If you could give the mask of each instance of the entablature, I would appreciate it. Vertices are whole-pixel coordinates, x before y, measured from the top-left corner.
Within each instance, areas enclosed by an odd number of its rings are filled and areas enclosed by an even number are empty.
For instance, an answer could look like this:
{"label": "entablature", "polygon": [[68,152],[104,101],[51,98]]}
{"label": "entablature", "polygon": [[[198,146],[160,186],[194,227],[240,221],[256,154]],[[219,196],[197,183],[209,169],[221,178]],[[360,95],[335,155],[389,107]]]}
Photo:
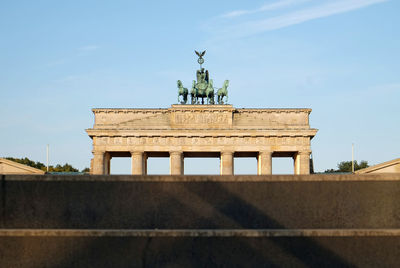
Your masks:
{"label": "entablature", "polygon": [[230,105],[173,105],[169,109],[120,109],[104,108],[92,110],[95,116],[95,123],[92,129],[129,129],[133,130],[148,129],[309,129],[309,115],[312,109],[298,108],[287,109],[243,108],[237,109]]}
{"label": "entablature", "polygon": [[90,137],[161,137],[286,137],[309,137],[311,138],[315,136],[318,130],[316,129],[295,129],[291,130],[289,129],[274,129],[264,130],[244,129],[237,130],[227,129],[218,129],[218,132],[214,129],[191,129],[167,130],[163,129],[155,130],[141,130],[139,129],[134,131],[130,130],[108,129],[87,129],[86,131]]}

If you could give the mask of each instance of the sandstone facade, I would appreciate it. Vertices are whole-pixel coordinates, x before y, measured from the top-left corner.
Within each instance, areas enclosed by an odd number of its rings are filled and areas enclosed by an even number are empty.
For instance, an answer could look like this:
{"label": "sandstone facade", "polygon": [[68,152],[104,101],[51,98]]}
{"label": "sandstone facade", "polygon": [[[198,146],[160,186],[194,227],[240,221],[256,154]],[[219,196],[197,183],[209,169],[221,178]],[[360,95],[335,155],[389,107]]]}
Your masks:
{"label": "sandstone facade", "polygon": [[41,175],[45,174],[45,172],[39,169],[35,168],[22,164],[9,160],[2,158],[0,158],[0,174],[36,174]]}
{"label": "sandstone facade", "polygon": [[398,159],[391,160],[383,163],[368,167],[368,168],[361,169],[355,172],[357,174],[379,173],[400,173],[400,158],[396,158]]}
{"label": "sandstone facade", "polygon": [[91,162],[91,174],[110,174],[110,161],[112,157],[132,157],[132,174],[137,175],[147,174],[147,157],[170,157],[170,174],[177,175],[184,174],[184,157],[220,157],[221,175],[232,175],[234,168],[234,157],[258,157],[258,174],[272,174],[272,157],[294,157],[294,174],[309,174],[310,144],[311,139],[316,135],[317,129],[310,128],[309,121],[309,115],[312,109],[237,109],[230,105],[173,105],[167,109],[93,109],[95,120],[94,127],[86,130],[93,141],[93,158]]}

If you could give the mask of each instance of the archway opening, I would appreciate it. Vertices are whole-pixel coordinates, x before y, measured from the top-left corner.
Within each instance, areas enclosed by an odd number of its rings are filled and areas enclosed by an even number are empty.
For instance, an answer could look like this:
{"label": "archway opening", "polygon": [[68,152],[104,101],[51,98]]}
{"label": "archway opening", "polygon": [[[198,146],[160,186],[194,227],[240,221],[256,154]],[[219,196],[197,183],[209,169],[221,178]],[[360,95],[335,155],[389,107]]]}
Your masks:
{"label": "archway opening", "polygon": [[[132,163],[131,158],[131,154],[128,152],[107,152],[105,155],[105,167],[106,169],[108,165],[109,173],[109,174],[114,175],[130,175],[131,173],[131,165]],[[107,159],[109,159],[109,163],[107,163]],[[106,173],[107,175],[107,170]]]}
{"label": "archway opening", "polygon": [[146,152],[147,162],[147,175],[169,175],[170,173],[170,166],[169,153],[167,152]]}
{"label": "archway opening", "polygon": [[184,175],[220,175],[220,154],[216,152],[190,152],[186,153],[185,151],[184,156]]}
{"label": "archway opening", "polygon": [[235,152],[234,157],[234,175],[257,175],[257,152]]}
{"label": "archway opening", "polygon": [[130,157],[112,157],[110,163],[110,174],[113,175],[119,175],[123,174],[126,175],[130,175],[131,173],[131,162],[132,162]]}
{"label": "archway opening", "polygon": [[293,175],[294,173],[294,161],[293,157],[295,153],[293,152],[274,152],[272,155],[272,174],[288,174]]}

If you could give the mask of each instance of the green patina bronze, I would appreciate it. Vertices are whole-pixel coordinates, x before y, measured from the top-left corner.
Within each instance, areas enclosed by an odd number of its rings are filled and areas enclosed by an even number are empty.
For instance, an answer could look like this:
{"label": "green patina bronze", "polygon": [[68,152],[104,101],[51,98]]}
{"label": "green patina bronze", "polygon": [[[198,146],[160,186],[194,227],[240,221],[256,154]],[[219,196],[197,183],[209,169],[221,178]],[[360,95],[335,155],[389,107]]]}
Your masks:
{"label": "green patina bronze", "polygon": [[218,89],[217,94],[217,98],[218,104],[224,104],[223,98],[225,97],[225,103],[229,102],[228,101],[228,93],[227,89],[229,85],[229,80],[225,80],[222,88]]}
{"label": "green patina bronze", "polygon": [[208,83],[208,86],[206,90],[207,102],[207,104],[215,104],[214,99],[214,94],[213,81],[211,78]]}
{"label": "green patina bronze", "polygon": [[[185,104],[187,103],[188,89],[183,87],[183,85],[181,81],[179,80],[177,81],[178,93],[178,103]],[[183,100],[181,102],[179,98],[179,97],[182,96]]]}
{"label": "green patina bronze", "polygon": [[[213,80],[209,78],[209,72],[202,67],[204,60],[203,56],[205,55],[206,51],[201,52],[195,51],[196,55],[199,57],[198,62],[200,65],[200,69],[196,71],[196,80],[193,80],[192,87],[190,91],[191,100],[191,104],[204,104],[204,98],[206,98],[208,104],[216,104],[214,99],[215,93],[213,85]],[[218,89],[217,93],[218,99],[218,104],[222,104],[227,103],[228,99],[228,93],[227,88],[229,84],[229,80],[225,80],[222,88]],[[187,103],[187,96],[189,93],[187,89],[188,88],[184,88],[182,83],[179,79],[177,83],[178,87],[178,103],[185,104]],[[182,96],[182,101],[180,100],[180,96]],[[225,96],[225,102],[222,100]]]}

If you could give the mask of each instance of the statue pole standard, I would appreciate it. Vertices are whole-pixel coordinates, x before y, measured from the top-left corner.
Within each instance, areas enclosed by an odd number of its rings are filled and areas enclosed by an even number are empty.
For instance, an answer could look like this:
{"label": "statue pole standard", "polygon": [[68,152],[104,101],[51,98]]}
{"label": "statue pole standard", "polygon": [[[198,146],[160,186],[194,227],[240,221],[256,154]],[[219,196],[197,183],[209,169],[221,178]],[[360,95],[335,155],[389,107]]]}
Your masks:
{"label": "statue pole standard", "polygon": [[200,70],[202,69],[202,65],[204,62],[203,56],[205,55],[206,51],[201,52],[195,51],[195,52],[199,58],[198,61],[198,62],[200,65]]}
{"label": "statue pole standard", "polygon": [[209,78],[208,69],[206,72],[202,66],[203,62],[204,64],[204,60],[203,56],[205,55],[206,51],[202,51],[202,52],[195,51],[196,55],[199,57],[198,62],[200,64],[200,68],[196,73],[197,82],[195,84],[195,100],[193,100],[193,94],[191,94],[192,96],[192,103],[199,104],[200,104],[200,100],[199,100],[201,97],[201,104],[204,104],[204,98],[207,98],[207,101],[209,101],[209,97],[207,94],[207,88],[209,88],[208,81],[209,83]]}

